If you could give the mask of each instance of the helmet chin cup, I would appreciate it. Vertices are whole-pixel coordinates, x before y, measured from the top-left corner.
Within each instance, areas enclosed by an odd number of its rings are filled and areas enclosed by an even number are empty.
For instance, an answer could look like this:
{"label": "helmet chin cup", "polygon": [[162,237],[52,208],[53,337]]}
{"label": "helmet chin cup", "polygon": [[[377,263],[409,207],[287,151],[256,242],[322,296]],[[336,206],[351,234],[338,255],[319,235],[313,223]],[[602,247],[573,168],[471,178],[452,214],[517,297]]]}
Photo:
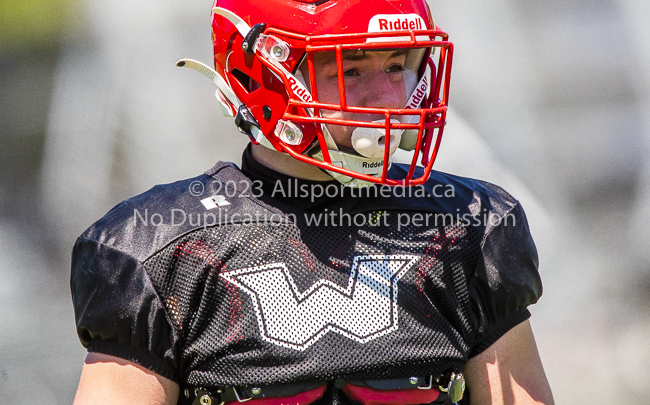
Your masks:
{"label": "helmet chin cup", "polygon": [[402,135],[400,143],[399,148],[406,151],[411,151],[415,149],[417,142],[418,134],[418,130],[405,130]]}
{"label": "helmet chin cup", "polygon": [[[412,151],[416,147],[419,131],[415,130],[408,129],[403,131],[399,144],[399,148],[406,151]],[[405,116],[402,123],[418,123],[419,117],[410,115],[412,116]]]}
{"label": "helmet chin cup", "polygon": [[[382,160],[385,152],[386,132],[385,128],[358,127],[352,132],[351,140],[353,148],[361,155],[367,158]],[[390,129],[389,133],[390,143],[389,156],[393,154],[399,145],[404,131],[401,129]],[[389,121],[393,124],[400,123],[396,118]],[[377,120],[372,122],[383,124],[385,120]]]}
{"label": "helmet chin cup", "polygon": [[[372,176],[381,176],[384,162],[383,157],[375,159],[352,155],[347,153],[333,150],[328,150],[331,161],[333,165],[356,172]],[[367,187],[375,183],[347,176],[334,171],[326,170],[333,178],[346,186],[357,188]],[[319,150],[312,158],[323,161],[323,152]],[[387,163],[390,169],[390,158]]]}
{"label": "helmet chin cup", "polygon": [[[328,171],[334,178],[342,184],[347,187],[354,188],[363,188],[372,186],[374,183],[351,177]],[[335,177],[334,174],[338,175],[338,177]]]}

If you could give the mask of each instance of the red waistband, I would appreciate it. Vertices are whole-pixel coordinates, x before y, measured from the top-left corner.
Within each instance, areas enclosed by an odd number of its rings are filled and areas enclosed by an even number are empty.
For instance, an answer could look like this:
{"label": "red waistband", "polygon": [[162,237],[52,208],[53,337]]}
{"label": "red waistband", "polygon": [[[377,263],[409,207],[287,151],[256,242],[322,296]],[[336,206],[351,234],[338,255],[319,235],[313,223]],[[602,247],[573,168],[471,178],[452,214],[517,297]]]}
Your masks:
{"label": "red waistband", "polygon": [[[342,390],[349,398],[363,405],[408,405],[427,404],[436,400],[439,396],[440,392],[437,387],[432,387],[428,389],[401,389],[383,390],[359,386],[347,383]],[[327,383],[320,387],[307,391],[301,392],[295,395],[279,397],[253,398],[245,401],[249,405],[308,405],[313,403],[322,398],[327,388]],[[241,402],[237,401],[225,402],[225,405],[237,405]]]}
{"label": "red waistband", "polygon": [[358,386],[350,384],[346,384],[342,389],[348,397],[364,405],[408,405],[427,404],[436,400],[440,393],[437,387],[432,387],[428,389],[404,389],[382,390],[366,387]]}

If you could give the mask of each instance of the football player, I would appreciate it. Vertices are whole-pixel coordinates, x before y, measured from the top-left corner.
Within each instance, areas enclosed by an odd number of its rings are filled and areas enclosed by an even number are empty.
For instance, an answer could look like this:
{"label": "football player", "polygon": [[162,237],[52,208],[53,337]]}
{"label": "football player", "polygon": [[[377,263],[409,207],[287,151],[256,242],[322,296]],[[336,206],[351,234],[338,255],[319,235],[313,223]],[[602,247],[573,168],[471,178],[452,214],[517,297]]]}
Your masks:
{"label": "football player", "polygon": [[[78,335],[89,351],[74,404],[275,404],[553,404],[553,400],[530,327],[528,307],[541,296],[536,250],[519,202],[496,185],[432,171],[446,119],[453,45],[435,24],[424,0],[217,0],[212,11],[214,69],[194,60],[180,60],[176,65],[193,69],[213,80],[221,109],[251,141],[242,158],[242,168],[223,161],[199,177],[161,186],[119,204],[79,238],[74,248],[71,280]],[[390,163],[397,148],[413,154],[408,165]]]}

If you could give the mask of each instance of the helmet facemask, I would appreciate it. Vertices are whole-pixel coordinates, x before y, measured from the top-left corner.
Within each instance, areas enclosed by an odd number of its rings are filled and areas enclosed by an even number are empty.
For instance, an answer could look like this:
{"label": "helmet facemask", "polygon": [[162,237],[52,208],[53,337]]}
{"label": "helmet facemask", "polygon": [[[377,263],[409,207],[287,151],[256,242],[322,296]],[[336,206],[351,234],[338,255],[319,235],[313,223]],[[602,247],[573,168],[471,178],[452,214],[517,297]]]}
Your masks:
{"label": "helmet facemask", "polygon": [[[403,134],[407,132],[406,143],[413,143],[413,134],[417,138],[417,131],[400,128],[398,124],[419,124],[420,116],[391,114],[390,110],[403,110],[413,103],[414,90],[418,84],[418,73],[426,52],[424,48],[396,48],[375,50],[353,49],[341,52],[341,61],[337,60],[336,52],[315,52],[313,56],[313,72],[310,73],[309,64],[303,61],[296,73],[296,77],[311,91],[311,77],[315,76],[316,92],[311,92],[314,102],[327,107],[316,110],[320,117],[326,121],[319,126],[320,133],[326,142],[333,165],[371,176],[382,177],[384,165],[390,166],[390,157],[401,144]],[[369,185],[373,183],[328,170],[329,174],[344,184],[355,187]],[[319,160],[324,160],[322,150],[318,149],[310,155]],[[420,94],[419,101],[414,107],[419,107],[424,94]],[[426,77],[422,83],[430,83],[430,77]],[[430,76],[428,68],[425,73]]]}
{"label": "helmet facemask", "polygon": [[[376,47],[308,53],[294,75],[310,92],[311,118],[288,116],[293,119],[303,123],[311,122],[318,123],[316,128],[317,136],[308,155],[326,164],[319,166],[345,185],[357,187],[378,183],[393,185],[421,184],[428,176],[432,161],[427,153],[431,150],[433,129],[438,131],[433,153],[437,152],[447,106],[440,106],[440,99],[433,96],[440,93],[441,81],[435,79],[438,73],[431,57],[431,48],[405,47],[394,48]],[[407,151],[416,150],[406,179],[394,180],[387,177],[391,156],[398,147]],[[425,170],[424,176],[412,179],[419,154]]]}

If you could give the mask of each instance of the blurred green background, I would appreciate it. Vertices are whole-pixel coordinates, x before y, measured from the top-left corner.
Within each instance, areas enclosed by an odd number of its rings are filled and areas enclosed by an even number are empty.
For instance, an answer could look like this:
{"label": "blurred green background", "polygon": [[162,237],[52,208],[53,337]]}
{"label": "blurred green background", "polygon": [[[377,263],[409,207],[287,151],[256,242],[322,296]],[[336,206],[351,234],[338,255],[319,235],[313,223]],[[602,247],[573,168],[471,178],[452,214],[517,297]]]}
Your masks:
{"label": "blurred green background", "polygon": [[67,20],[74,17],[70,14],[74,9],[74,1],[68,0],[52,0],[47,2],[34,0],[4,0],[0,5],[0,29],[2,34],[0,38],[0,49],[3,53],[10,52],[26,53],[30,52],[37,53],[52,51],[56,52]]}

